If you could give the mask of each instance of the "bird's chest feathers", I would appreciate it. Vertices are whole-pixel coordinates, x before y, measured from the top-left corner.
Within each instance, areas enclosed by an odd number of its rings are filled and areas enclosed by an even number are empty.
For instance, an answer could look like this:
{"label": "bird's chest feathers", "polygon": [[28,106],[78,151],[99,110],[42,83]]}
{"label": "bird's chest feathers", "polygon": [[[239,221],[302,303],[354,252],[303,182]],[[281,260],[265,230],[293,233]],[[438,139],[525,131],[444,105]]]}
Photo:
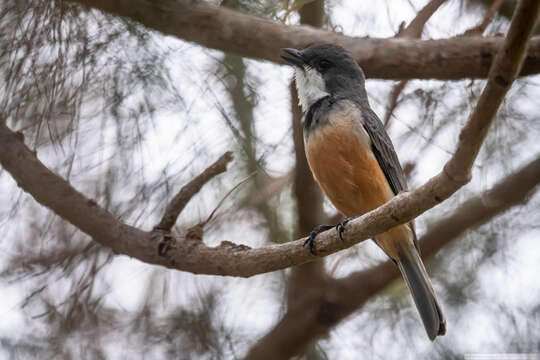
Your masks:
{"label": "bird's chest feathers", "polygon": [[377,161],[371,150],[371,142],[360,121],[356,119],[357,113],[347,110],[346,106],[335,110],[331,110],[328,115],[328,122],[324,125],[316,127],[305,136],[305,145],[306,155],[311,171],[325,193],[338,210],[347,216],[358,215],[367,211],[387,201],[392,195],[387,183],[379,183],[384,179]]}

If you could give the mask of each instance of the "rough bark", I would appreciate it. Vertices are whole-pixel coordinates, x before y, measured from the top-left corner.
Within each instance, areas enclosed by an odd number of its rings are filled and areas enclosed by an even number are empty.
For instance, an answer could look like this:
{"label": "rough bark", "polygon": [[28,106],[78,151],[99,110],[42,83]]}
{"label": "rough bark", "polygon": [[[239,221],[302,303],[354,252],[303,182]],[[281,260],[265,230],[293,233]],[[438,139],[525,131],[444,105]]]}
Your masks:
{"label": "rough bark", "polygon": [[[367,76],[371,78],[394,79],[429,78],[442,79],[485,78],[496,54],[504,39],[500,37],[489,38],[467,37],[435,40],[362,38],[346,36],[339,33],[315,29],[308,26],[291,26],[217,6],[203,1],[195,2],[184,0],[71,0],[82,5],[101,10],[139,22],[150,29],[210,48],[234,53],[241,56],[281,63],[280,49],[285,47],[302,48],[314,42],[328,42],[341,45],[348,49],[363,68]],[[521,75],[540,73],[540,36],[533,39],[522,70]]]}

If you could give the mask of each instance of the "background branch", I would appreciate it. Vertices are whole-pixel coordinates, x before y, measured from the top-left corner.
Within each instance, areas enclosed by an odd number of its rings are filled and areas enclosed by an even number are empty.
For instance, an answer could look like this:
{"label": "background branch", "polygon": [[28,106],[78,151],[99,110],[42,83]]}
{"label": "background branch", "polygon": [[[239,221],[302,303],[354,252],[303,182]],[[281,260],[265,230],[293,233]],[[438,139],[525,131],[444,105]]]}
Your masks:
{"label": "background branch", "polygon": [[[302,237],[307,235],[318,225],[327,221],[323,209],[323,195],[312,175],[305,154],[303,132],[302,113],[297,101],[298,97],[296,88],[293,81],[291,81],[290,90],[292,121],[292,132],[296,164],[294,175],[294,192],[296,199],[296,209],[297,219],[295,237]],[[306,292],[315,290],[318,284],[328,278],[324,266],[324,259],[320,259],[293,268],[289,280],[287,297],[288,307],[300,299]],[[318,27],[322,27],[324,18],[324,0],[317,0],[305,4],[299,11],[300,23]],[[274,349],[267,349],[270,353]]]}
{"label": "background branch", "polygon": [[456,152],[445,166],[444,172],[455,180],[460,181],[464,180],[468,181],[471,176],[470,171],[502,100],[519,73],[526,55],[527,42],[538,17],[540,2],[522,0],[516,10],[502,49],[498,52],[488,76],[488,81],[471,116],[460,134]]}
{"label": "background branch", "polygon": [[385,128],[388,128],[393,113],[397,107],[399,97],[403,91],[407,84],[409,80],[402,80],[393,86],[392,90],[389,96],[389,103],[384,117],[382,121]]}
{"label": "background branch", "polygon": [[226,152],[217,160],[187,184],[183,186],[179,192],[174,197],[168,205],[160,222],[155,227],[156,230],[170,231],[176,222],[178,216],[193,196],[198,193],[205,184],[214,177],[226,171],[227,169],[227,164],[233,160],[233,156],[232,152]]}
{"label": "background branch", "polygon": [[[151,2],[140,0],[71,0],[76,3],[125,17],[138,22],[151,29],[211,48],[234,53],[241,56],[283,63],[279,56],[281,47],[302,48],[314,42],[329,42],[343,46],[350,51],[363,68],[369,78],[395,79],[430,78],[442,79],[483,78],[487,75],[494,56],[502,43],[502,38],[458,38],[437,40],[388,39],[349,37],[338,33],[320,30],[305,26],[292,26],[245,14],[205,2],[155,0]],[[540,73],[540,37],[532,40],[521,75]]]}
{"label": "background branch", "polygon": [[468,36],[475,35],[481,36],[495,15],[499,10],[502,5],[506,0],[495,0],[488,9],[483,19],[480,23],[469,30],[465,31],[464,36]]}
{"label": "background branch", "polygon": [[[407,27],[400,31],[395,37],[408,38],[421,38],[424,27],[427,22],[432,16],[446,0],[432,0],[419,11],[416,16]],[[391,117],[398,104],[398,99],[408,82],[408,80],[400,80],[393,88],[390,94],[389,104],[383,120],[383,124],[387,129]]]}
{"label": "background branch", "polygon": [[414,38],[421,38],[424,27],[427,22],[432,16],[446,0],[432,0],[422,8],[417,14],[407,27],[399,32],[395,37]]}

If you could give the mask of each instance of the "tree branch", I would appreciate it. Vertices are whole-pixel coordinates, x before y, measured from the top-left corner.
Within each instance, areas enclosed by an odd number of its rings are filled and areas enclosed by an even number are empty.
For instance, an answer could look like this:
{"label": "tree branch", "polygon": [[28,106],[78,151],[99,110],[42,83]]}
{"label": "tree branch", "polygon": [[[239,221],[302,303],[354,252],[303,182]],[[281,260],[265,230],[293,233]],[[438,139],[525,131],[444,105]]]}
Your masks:
{"label": "tree branch", "polygon": [[272,198],[281,193],[286,186],[290,184],[292,180],[294,175],[294,170],[284,175],[278,177],[266,176],[263,183],[257,188],[257,193],[249,194],[246,198],[242,200],[240,205],[241,207],[246,206],[255,207],[267,202]]}
{"label": "tree branch", "polygon": [[448,216],[438,221],[429,227],[426,234],[421,238],[421,248],[423,257],[428,257],[434,254],[441,248],[452,240],[460,236],[469,230],[479,226],[513,206],[520,204],[528,200],[528,196],[532,193],[534,189],[540,182],[540,157],[534,160],[518,171],[499,182],[491,189],[478,196],[467,200],[458,207]]}
{"label": "tree branch", "polygon": [[[308,235],[317,225],[326,222],[323,206],[323,197],[321,189],[315,181],[310,170],[305,153],[303,132],[302,113],[297,101],[298,95],[293,80],[290,85],[292,134],[295,156],[294,184],[293,189],[296,201],[296,226],[295,237]],[[292,268],[288,281],[287,292],[287,307],[293,306],[303,294],[316,288],[317,284],[325,280],[327,276],[324,264],[324,258]],[[305,4],[299,9],[300,23],[316,27],[322,27],[324,20],[324,0],[316,0]],[[274,349],[266,349],[270,354]]]}
{"label": "tree branch", "polygon": [[[395,37],[408,38],[420,38],[426,23],[446,0],[432,0],[419,11],[416,16],[407,27],[399,32]],[[398,104],[398,99],[408,82],[408,80],[402,80],[394,86],[391,92],[390,97],[389,105],[383,120],[383,125],[388,128],[390,119],[394,111]]]}
{"label": "tree branch", "polygon": [[[67,182],[48,170],[2,121],[0,125],[0,162],[24,190],[28,192],[41,204],[48,207],[102,244],[116,252],[135,257],[145,262],[196,273],[238,276],[249,276],[281,269],[311,261],[317,258],[303,247],[304,238],[288,243],[256,249],[224,241],[219,247],[209,248],[204,243],[185,237],[164,236],[162,231],[145,232],[118,221],[114,216],[74,189]],[[350,222],[343,241],[339,240],[334,231],[328,231],[319,235],[317,239],[317,249],[319,256],[325,256],[346,248],[398,225],[409,221],[448,198],[471,179],[470,171],[498,107],[518,73],[525,54],[526,44],[540,7],[540,2],[533,0],[523,0],[517,9],[508,34],[491,70],[486,86],[473,113],[461,132],[455,154],[449,160],[442,171],[416,190],[399,194],[386,204]]]}
{"label": "tree branch", "polygon": [[[341,320],[363,306],[371,298],[399,276],[396,266],[389,260],[372,268],[354,273],[342,279],[319,284],[317,293],[304,297],[295,307],[290,309],[278,324],[252,348],[246,359],[260,360],[271,359],[286,359],[299,352],[312,341],[324,335]],[[498,183],[491,189],[466,201],[455,209],[451,215],[435,223],[421,239],[422,257],[427,258],[433,255],[440,249],[462,234],[484,223],[515,205],[522,204],[540,183],[540,157]],[[269,358],[265,349],[277,349],[278,353],[273,352]]]}
{"label": "tree branch", "polygon": [[232,152],[226,152],[216,161],[182,188],[168,205],[162,218],[158,225],[153,229],[165,231],[170,231],[176,222],[179,215],[184,208],[193,196],[198,193],[205,184],[214,177],[226,171],[228,163],[233,160],[233,156]]}
{"label": "tree branch", "polygon": [[409,80],[401,80],[396,84],[394,85],[390,94],[390,98],[388,107],[385,114],[383,121],[382,121],[385,128],[389,127],[391,117],[398,104],[399,97],[403,91]]}
{"label": "tree branch", "polygon": [[[184,0],[157,0],[153,1],[139,0],[70,0],[80,4],[134,20],[151,29],[211,48],[233,53],[246,57],[282,63],[279,50],[285,47],[302,48],[313,42],[327,42],[341,45],[350,51],[363,68],[369,78],[395,79],[428,78],[444,79],[483,78],[487,75],[495,54],[502,44],[502,39],[498,37],[492,38],[467,37],[437,40],[388,39],[350,37],[337,33],[317,29],[307,26],[291,26],[217,6],[203,1],[195,2]],[[521,75],[540,73],[540,37],[533,38]]]}
{"label": "tree branch", "polygon": [[476,35],[481,36],[491,21],[494,16],[499,10],[505,0],[495,0],[489,8],[486,13],[481,23],[468,30],[464,32],[463,36],[469,36]]}
{"label": "tree branch", "polygon": [[513,17],[511,25],[502,48],[497,54],[488,75],[488,81],[471,116],[460,134],[456,152],[445,166],[444,172],[453,179],[458,181],[468,181],[471,176],[471,169],[495,115],[504,97],[519,73],[526,55],[527,42],[538,17],[540,1],[521,0]]}
{"label": "tree branch", "polygon": [[438,9],[446,0],[432,0],[427,4],[419,11],[415,17],[407,27],[398,33],[396,37],[413,38],[420,38],[423,31],[424,27],[427,22]]}

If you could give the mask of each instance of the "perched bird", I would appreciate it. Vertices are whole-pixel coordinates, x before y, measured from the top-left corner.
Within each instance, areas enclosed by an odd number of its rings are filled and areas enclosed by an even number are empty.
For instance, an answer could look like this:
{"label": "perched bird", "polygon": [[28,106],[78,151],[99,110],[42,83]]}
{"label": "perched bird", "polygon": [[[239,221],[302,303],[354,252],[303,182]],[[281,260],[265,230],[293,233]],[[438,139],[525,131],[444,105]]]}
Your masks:
{"label": "perched bird", "polygon": [[[405,177],[392,143],[380,120],[370,107],[365,87],[365,79],[362,69],[343,47],[331,44],[317,44],[301,50],[284,48],[282,58],[294,66],[299,103],[304,113],[304,139],[306,156],[311,170],[317,182],[333,204],[346,217],[337,227],[340,238],[350,217],[359,216],[384,204],[397,194],[407,189]],[[375,237],[375,242],[397,265],[411,293],[430,340],[434,340],[436,336],[445,334],[445,320],[420,256],[413,222],[397,226]],[[321,225],[312,232],[307,242],[313,252],[315,236],[335,226]]]}

